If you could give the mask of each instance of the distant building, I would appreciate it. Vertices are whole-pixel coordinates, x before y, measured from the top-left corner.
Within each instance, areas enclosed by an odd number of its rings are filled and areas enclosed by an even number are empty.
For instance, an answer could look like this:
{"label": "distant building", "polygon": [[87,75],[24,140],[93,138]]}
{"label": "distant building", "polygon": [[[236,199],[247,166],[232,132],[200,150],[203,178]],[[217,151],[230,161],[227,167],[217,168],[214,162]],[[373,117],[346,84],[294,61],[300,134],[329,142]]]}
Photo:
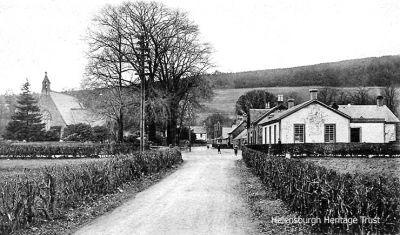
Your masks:
{"label": "distant building", "polygon": [[196,136],[196,140],[208,141],[207,140],[207,131],[205,125],[203,126],[195,126],[191,127],[192,131]]}
{"label": "distant building", "polygon": [[43,122],[47,125],[45,127],[47,131],[53,126],[61,126],[62,133],[64,129],[68,125],[82,123],[88,124],[92,126],[100,126],[106,124],[106,120],[98,115],[83,107],[81,103],[75,97],[62,93],[56,92],[51,90],[51,83],[48,77],[46,72],[44,78],[42,82],[42,89],[41,94],[39,100],[39,107],[41,111],[42,117]]}
{"label": "distant building", "polygon": [[374,143],[387,143],[396,141],[396,126],[400,121],[383,103],[383,96],[377,96],[377,105],[337,105],[329,106],[317,100],[317,89],[310,89],[310,100],[295,106],[293,100],[289,100],[288,109],[271,112],[264,116],[257,124],[261,126],[262,144],[277,144],[279,140],[283,143],[349,143],[353,142]]}

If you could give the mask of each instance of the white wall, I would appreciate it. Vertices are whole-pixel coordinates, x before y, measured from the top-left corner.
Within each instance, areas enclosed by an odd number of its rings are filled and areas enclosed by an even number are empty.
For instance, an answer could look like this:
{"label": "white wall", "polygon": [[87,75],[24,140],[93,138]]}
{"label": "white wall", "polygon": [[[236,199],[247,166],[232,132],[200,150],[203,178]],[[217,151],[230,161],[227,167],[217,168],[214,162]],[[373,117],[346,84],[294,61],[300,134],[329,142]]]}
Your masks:
{"label": "white wall", "polygon": [[207,134],[205,133],[202,134],[196,133],[196,140],[207,140]]}
{"label": "white wall", "polygon": [[396,141],[396,124],[385,124],[385,140],[386,144],[387,142]]}
{"label": "white wall", "polygon": [[361,142],[370,143],[383,143],[385,142],[384,135],[384,123],[351,123],[350,126],[352,128],[358,127],[361,128]]}
{"label": "white wall", "polygon": [[[268,144],[270,143],[269,134],[269,127],[271,127],[271,142],[272,144],[276,144],[278,141],[280,137],[279,136],[279,123],[273,123],[273,124],[266,126],[262,128],[262,144]],[[274,126],[276,126],[276,136],[275,138]]]}
{"label": "white wall", "polygon": [[305,139],[306,143],[324,143],[324,134],[325,124],[336,124],[336,142],[349,142],[350,137],[349,132],[350,120],[318,104],[312,104],[286,117],[281,120],[281,139],[282,143],[294,143],[294,124],[305,124]]}

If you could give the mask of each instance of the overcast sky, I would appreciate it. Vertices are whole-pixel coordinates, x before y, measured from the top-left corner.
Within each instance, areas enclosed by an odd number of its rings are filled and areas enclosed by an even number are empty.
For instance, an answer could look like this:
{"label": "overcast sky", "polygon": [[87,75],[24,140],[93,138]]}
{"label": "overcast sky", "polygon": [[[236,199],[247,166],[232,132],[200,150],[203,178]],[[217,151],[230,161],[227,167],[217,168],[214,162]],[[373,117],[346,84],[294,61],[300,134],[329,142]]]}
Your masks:
{"label": "overcast sky", "polygon": [[[231,72],[288,67],[364,57],[400,54],[400,1],[396,0],[245,0],[162,0],[167,6],[188,12],[190,18],[199,25],[204,40],[212,44],[215,51],[213,58],[218,70],[225,72]],[[107,3],[117,4],[123,1],[113,0],[0,0],[0,94],[10,89],[17,94],[22,83],[28,78],[32,84],[32,91],[40,92],[44,72],[47,71],[54,90],[59,91],[64,89],[79,88],[87,61],[85,55],[87,47],[83,39],[91,19]]]}

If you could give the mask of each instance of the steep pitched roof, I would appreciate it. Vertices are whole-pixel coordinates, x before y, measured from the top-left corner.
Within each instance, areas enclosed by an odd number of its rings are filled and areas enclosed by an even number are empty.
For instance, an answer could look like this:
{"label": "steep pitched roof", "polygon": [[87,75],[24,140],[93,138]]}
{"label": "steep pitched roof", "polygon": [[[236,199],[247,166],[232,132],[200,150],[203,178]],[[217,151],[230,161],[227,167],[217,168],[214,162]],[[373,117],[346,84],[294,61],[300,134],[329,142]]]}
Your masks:
{"label": "steep pitched roof", "polygon": [[240,127],[242,126],[240,125],[244,125],[246,122],[247,121],[242,121],[237,125],[233,125],[230,132],[227,134],[230,134]]}
{"label": "steep pitched roof", "polygon": [[98,125],[103,125],[105,122],[105,120],[97,115],[85,109],[84,108],[75,97],[61,93],[51,91],[50,96],[63,119],[67,125],[75,124],[80,123],[87,123],[93,126]]}
{"label": "steep pitched roof", "polygon": [[379,120],[379,119],[386,122],[396,122],[394,123],[400,122],[400,121],[389,109],[386,105],[381,106],[373,105],[339,105],[339,111],[340,111],[348,115],[353,119],[362,119],[360,120],[367,119],[365,120],[372,119]]}
{"label": "steep pitched roof", "polygon": [[278,121],[298,111],[303,108],[307,107],[308,105],[316,103],[317,104],[321,105],[326,108],[346,118],[350,119],[352,118],[348,115],[325,104],[320,101],[316,100],[310,100],[305,102],[304,102],[291,108],[276,114],[271,118],[267,119],[264,120],[259,123],[261,125],[266,125],[266,124]]}
{"label": "steep pitched roof", "polygon": [[252,123],[270,110],[272,109],[249,109],[249,122]]}
{"label": "steep pitched roof", "polygon": [[280,104],[270,109],[267,110],[269,111],[267,111],[257,119],[254,121],[253,122],[254,124],[255,122],[255,124],[259,122],[270,114],[278,110],[279,109],[287,109],[287,107],[282,104]]}
{"label": "steep pitched roof", "polygon": [[234,138],[234,140],[245,139],[247,139],[247,129],[244,129],[238,136]]}
{"label": "steep pitched roof", "polygon": [[193,133],[200,134],[206,133],[206,130],[204,126],[192,126],[191,128],[193,131]]}

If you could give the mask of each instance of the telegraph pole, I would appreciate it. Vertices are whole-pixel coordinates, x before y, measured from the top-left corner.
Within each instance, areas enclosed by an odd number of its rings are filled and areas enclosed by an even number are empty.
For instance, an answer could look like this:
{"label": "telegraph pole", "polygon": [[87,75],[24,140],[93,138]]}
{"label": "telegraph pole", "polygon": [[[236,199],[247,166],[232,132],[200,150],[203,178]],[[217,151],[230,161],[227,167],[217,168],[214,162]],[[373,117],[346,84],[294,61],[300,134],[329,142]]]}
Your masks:
{"label": "telegraph pole", "polygon": [[141,112],[140,119],[140,152],[143,152],[145,149],[145,138],[144,140],[145,134],[145,100],[146,78],[146,67],[145,65],[146,59],[149,55],[148,54],[148,50],[147,45],[145,41],[145,34],[143,33],[139,35],[139,43],[138,41],[140,54],[139,63],[139,69],[140,86],[141,90],[140,101]]}

